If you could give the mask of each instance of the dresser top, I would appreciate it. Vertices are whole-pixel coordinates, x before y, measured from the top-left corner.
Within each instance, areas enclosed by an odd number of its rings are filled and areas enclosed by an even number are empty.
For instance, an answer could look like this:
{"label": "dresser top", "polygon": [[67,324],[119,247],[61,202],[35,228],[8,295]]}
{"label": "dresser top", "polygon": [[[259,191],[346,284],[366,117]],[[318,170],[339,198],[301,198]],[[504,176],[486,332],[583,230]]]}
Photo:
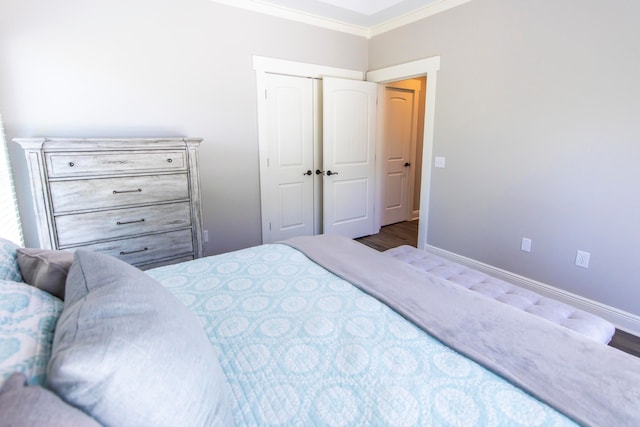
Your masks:
{"label": "dresser top", "polygon": [[179,137],[171,138],[163,137],[165,138],[49,138],[44,137],[40,138],[14,138],[13,142],[18,144],[25,150],[64,151],[101,150],[129,150],[152,149],[173,149],[177,148],[182,149],[189,146],[198,146],[202,140],[201,138],[183,138]]}

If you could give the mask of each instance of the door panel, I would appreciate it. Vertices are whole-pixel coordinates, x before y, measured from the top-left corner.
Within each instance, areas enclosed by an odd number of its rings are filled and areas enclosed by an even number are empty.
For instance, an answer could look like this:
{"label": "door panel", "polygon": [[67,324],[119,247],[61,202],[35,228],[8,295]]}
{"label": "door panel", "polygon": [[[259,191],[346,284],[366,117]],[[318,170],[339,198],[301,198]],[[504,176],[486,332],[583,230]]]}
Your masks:
{"label": "door panel", "polygon": [[329,78],[324,78],[323,83],[323,168],[325,172],[323,197],[324,233],[338,234],[353,238],[374,234],[375,230],[374,204],[375,198],[375,141],[377,84],[367,82]]}
{"label": "door panel", "polygon": [[336,166],[366,164],[370,160],[369,127],[369,98],[367,93],[343,90],[333,92],[331,119],[333,126],[331,135],[335,147],[332,151],[332,163]]}
{"label": "door panel", "polygon": [[356,179],[352,180],[343,180],[334,183],[333,208],[333,219],[334,225],[342,225],[354,221],[365,220],[368,214],[367,207],[367,197],[369,180],[365,179]]}
{"label": "door panel", "polygon": [[[405,199],[405,195],[403,191],[387,191],[385,201],[386,199],[385,209],[388,211],[392,209],[400,209],[403,207],[403,203]],[[403,188],[403,182],[405,181],[405,177],[403,172],[398,173],[387,173],[386,180],[386,184],[387,188]]]}
{"label": "door panel", "polygon": [[314,194],[313,175],[306,175],[314,168],[313,159],[313,88],[311,79],[277,75],[267,75],[267,90],[266,95],[268,176],[265,188],[267,197],[263,197],[263,214],[269,217],[270,231],[263,237],[264,243],[274,242],[296,236],[313,234],[313,198]]}
{"label": "door panel", "polygon": [[282,184],[278,186],[279,195],[278,199],[281,204],[279,225],[281,231],[287,231],[293,229],[299,229],[304,226],[305,222],[304,201],[304,194],[305,188],[304,184],[298,183],[291,184]]}

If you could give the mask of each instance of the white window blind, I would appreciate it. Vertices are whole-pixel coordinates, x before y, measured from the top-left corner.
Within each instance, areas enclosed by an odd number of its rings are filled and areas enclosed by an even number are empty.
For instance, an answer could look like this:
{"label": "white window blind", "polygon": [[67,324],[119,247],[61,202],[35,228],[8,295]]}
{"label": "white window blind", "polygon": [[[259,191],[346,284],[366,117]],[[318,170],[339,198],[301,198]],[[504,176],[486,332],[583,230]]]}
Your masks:
{"label": "white window blind", "polygon": [[1,114],[0,116],[0,236],[17,244],[20,246],[24,245],[23,237],[14,185],[5,137],[3,124]]}

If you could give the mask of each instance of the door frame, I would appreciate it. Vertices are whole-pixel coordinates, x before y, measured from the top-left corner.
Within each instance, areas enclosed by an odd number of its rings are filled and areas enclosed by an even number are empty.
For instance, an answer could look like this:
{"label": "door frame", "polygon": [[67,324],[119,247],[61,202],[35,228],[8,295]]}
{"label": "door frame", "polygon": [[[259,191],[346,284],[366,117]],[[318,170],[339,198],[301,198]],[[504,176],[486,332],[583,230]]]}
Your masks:
{"label": "door frame", "polygon": [[425,113],[423,143],[423,159],[421,175],[420,208],[417,248],[426,249],[427,243],[429,208],[431,180],[433,147],[436,89],[437,81],[437,73],[440,68],[440,57],[436,56],[367,72],[367,80],[378,83],[383,83],[423,76],[427,78],[425,98]]}
{"label": "door frame", "polygon": [[[390,82],[423,76],[427,76],[423,146],[423,159],[421,175],[420,210],[417,247],[421,249],[427,249],[428,223],[432,165],[437,73],[440,68],[440,56],[435,56],[366,72],[366,80],[378,83]],[[256,73],[256,80],[258,107],[258,136],[260,160],[261,165],[260,174],[261,184],[263,171],[266,170],[266,153],[266,139],[260,135],[266,135],[265,98],[265,83],[264,78],[266,73],[288,74],[302,77],[319,78],[326,76],[360,80],[364,80],[365,73],[360,71],[325,66],[253,55],[253,66]],[[268,228],[268,221],[261,219],[263,234]]]}

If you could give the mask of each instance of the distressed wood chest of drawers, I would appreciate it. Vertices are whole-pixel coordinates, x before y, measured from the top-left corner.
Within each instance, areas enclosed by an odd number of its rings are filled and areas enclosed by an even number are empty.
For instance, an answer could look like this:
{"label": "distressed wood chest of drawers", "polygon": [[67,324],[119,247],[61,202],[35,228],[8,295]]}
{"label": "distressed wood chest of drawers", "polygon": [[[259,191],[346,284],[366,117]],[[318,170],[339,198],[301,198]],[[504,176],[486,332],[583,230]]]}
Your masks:
{"label": "distressed wood chest of drawers", "polygon": [[74,249],[82,247],[111,255],[144,269],[197,258],[203,256],[202,223],[200,196],[198,152],[201,139],[174,138],[160,139],[144,138],[122,139],[75,139],[47,138],[25,139],[13,139],[25,152],[29,171],[40,246],[46,249]]}

